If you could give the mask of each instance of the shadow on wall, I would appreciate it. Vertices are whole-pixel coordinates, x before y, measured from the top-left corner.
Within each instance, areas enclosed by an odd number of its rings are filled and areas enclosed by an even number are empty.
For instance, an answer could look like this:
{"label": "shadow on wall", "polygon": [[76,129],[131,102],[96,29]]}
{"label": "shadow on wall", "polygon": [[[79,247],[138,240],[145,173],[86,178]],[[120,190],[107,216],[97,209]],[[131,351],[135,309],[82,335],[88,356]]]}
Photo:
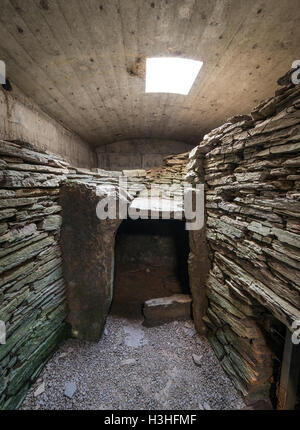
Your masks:
{"label": "shadow on wall", "polygon": [[148,169],[159,166],[163,164],[163,159],[168,156],[187,152],[193,148],[193,145],[183,142],[158,139],[135,139],[128,141],[121,141],[97,147],[98,167],[99,168],[110,170],[143,169]]}
{"label": "shadow on wall", "polygon": [[124,220],[118,230],[115,243],[115,273],[113,299],[111,313],[128,317],[141,317],[142,306],[145,301],[154,298],[170,296],[177,293],[189,294],[189,285],[187,261],[189,253],[188,234],[183,221],[167,220]]}
{"label": "shadow on wall", "polygon": [[0,134],[0,140],[4,140],[21,143],[28,143],[35,147],[37,151],[48,151],[54,154],[58,154],[74,166],[85,168],[92,168],[96,167],[96,155],[88,143],[83,140],[76,134],[66,128],[45,113],[12,84],[13,91],[5,91],[0,85],[0,117],[1,121]]}

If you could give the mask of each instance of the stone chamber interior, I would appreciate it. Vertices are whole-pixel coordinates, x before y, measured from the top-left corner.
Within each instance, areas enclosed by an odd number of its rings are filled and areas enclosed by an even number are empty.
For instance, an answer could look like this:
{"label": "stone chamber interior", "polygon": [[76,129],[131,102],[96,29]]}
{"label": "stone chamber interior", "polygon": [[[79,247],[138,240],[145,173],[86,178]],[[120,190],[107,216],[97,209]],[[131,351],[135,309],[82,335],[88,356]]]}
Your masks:
{"label": "stone chamber interior", "polygon": [[[25,8],[20,0],[2,0],[0,11],[0,79],[9,78],[0,87],[0,410],[29,409],[267,409],[290,410],[300,409],[300,62],[299,58],[300,22],[299,0],[270,1],[200,0],[137,1],[125,0],[73,0],[33,1]],[[188,58],[204,62],[188,95],[145,92],[146,59],[157,56]],[[184,200],[186,189],[204,189],[200,210],[204,221],[201,228],[186,230],[188,212]],[[157,210],[161,219],[129,219],[133,211]],[[111,206],[116,208],[116,217],[101,217],[97,209]],[[121,209],[126,202],[126,220]],[[174,219],[162,219],[166,213]]]}
{"label": "stone chamber interior", "polygon": [[[113,396],[102,398],[100,407],[133,408],[128,399],[135,398],[141,408],[146,406],[178,408],[183,397],[188,408],[203,408],[203,402],[213,408],[258,408],[299,409],[299,345],[293,340],[297,333],[293,327],[300,319],[299,266],[299,149],[299,86],[291,83],[291,71],[281,80],[275,96],[252,110],[250,115],[238,115],[211,132],[190,152],[166,157],[162,165],[148,170],[107,171],[96,167],[92,170],[75,167],[62,157],[38,149],[31,144],[2,140],[0,147],[0,217],[0,319],[6,327],[6,342],[0,345],[0,404],[3,409],[87,408],[85,396],[73,379],[80,381],[89,397],[93,386],[100,394],[105,386]],[[148,190],[154,191],[149,209],[157,207],[157,195],[162,196],[161,217],[168,201],[184,216],[184,189],[205,184],[205,222],[200,230],[185,230],[185,222],[173,220],[98,219],[96,207],[111,200],[117,206],[126,201],[131,209],[143,209]],[[193,320],[167,322],[161,318],[179,306],[184,317],[192,310]],[[143,374],[146,381],[155,370],[149,362],[161,362],[156,382],[137,388],[135,381]],[[118,383],[132,378],[130,387],[119,398]],[[84,378],[90,381],[97,375],[96,386],[83,380],[76,370],[78,364],[85,369]],[[119,178],[127,180],[128,190],[123,189]],[[119,370],[110,374],[112,359]],[[99,408],[99,403],[91,399],[90,407]],[[178,296],[190,298],[186,301],[170,299]],[[50,383],[56,377],[58,392]],[[103,357],[95,368],[95,357]],[[123,366],[134,366],[130,374]],[[65,364],[55,365],[65,356]],[[221,378],[223,385],[214,384]]]}
{"label": "stone chamber interior", "polygon": [[110,313],[130,317],[141,317],[144,302],[152,298],[167,297],[176,294],[190,294],[188,274],[188,261],[189,249],[188,232],[185,228],[185,222],[173,220],[123,220],[118,230],[115,241],[115,254],[113,300]]}

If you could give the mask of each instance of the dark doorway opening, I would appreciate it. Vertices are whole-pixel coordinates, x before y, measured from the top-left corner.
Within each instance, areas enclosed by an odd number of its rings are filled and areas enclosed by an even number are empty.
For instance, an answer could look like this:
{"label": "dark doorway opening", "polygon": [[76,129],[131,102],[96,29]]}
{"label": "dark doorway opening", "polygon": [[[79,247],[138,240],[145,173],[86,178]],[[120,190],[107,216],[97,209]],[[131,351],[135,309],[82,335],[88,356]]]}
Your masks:
{"label": "dark doorway opening", "polygon": [[170,220],[124,220],[120,226],[116,236],[115,245],[115,267],[113,297],[111,313],[117,315],[135,318],[142,316],[142,308],[145,301],[153,298],[166,297],[176,294],[189,294],[188,264],[187,262],[189,251],[188,233],[185,229],[184,221]]}

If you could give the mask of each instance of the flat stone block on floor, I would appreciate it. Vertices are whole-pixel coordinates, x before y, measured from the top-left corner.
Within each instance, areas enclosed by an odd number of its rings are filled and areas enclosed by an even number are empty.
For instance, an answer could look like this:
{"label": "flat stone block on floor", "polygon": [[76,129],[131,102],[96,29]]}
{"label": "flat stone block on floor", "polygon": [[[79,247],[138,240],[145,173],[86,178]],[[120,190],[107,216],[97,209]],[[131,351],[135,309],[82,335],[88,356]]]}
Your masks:
{"label": "flat stone block on floor", "polygon": [[144,303],[143,312],[145,319],[143,325],[148,326],[156,326],[168,322],[176,320],[186,320],[191,318],[191,308],[192,300],[190,295],[182,294],[177,294],[169,297],[156,298],[149,300]]}

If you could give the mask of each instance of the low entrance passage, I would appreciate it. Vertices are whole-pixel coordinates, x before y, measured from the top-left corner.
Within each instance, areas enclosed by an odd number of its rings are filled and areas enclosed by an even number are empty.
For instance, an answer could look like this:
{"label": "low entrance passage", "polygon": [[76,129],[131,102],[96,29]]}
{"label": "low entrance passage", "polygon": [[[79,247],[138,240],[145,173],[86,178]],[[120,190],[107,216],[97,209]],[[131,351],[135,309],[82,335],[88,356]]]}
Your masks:
{"label": "low entrance passage", "polygon": [[[223,370],[207,339],[197,334],[191,317],[183,321],[176,320],[155,326],[145,326],[142,311],[143,304],[159,298],[164,313],[166,304],[161,298],[180,297],[189,297],[189,284],[187,262],[189,252],[188,234],[182,221],[166,220],[149,220],[135,221],[125,220],[121,225],[116,235],[115,248],[115,271],[112,307],[105,324],[103,335],[99,342],[91,342],[75,339],[68,339],[45,367],[39,378],[29,392],[22,406],[23,409],[116,409],[155,409],[186,410],[209,409],[240,409],[245,407],[243,400]],[[152,311],[149,304],[148,313]]]}
{"label": "low entrance passage", "polygon": [[132,317],[141,317],[143,304],[149,299],[167,297],[177,294],[189,294],[189,285],[187,261],[189,252],[188,235],[183,221],[167,220],[124,220],[118,230],[115,242],[115,270],[113,296],[111,311],[113,315]]}

